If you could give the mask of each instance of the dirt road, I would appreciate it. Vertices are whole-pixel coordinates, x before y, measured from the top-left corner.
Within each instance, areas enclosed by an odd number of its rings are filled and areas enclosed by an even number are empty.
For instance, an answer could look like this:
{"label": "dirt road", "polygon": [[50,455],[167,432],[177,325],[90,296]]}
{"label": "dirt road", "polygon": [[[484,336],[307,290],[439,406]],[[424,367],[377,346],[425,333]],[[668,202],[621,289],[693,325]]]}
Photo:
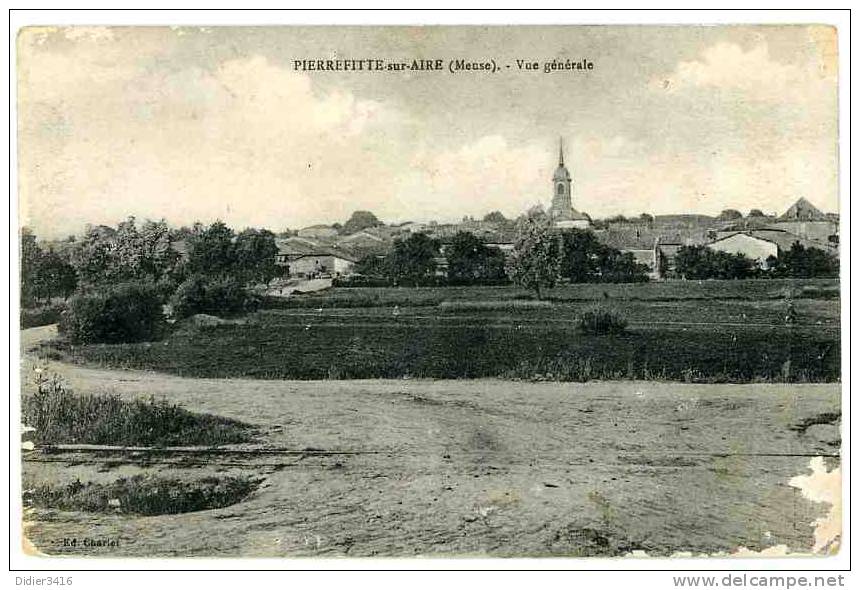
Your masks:
{"label": "dirt road", "polygon": [[[168,461],[141,466],[125,461],[24,462],[25,474],[34,480],[109,479],[143,470],[152,472],[193,471],[201,475],[246,471],[265,479],[258,491],[241,503],[223,509],[169,516],[139,517],[39,510],[32,513],[27,535],[41,552],[110,556],[291,556],[324,555],[375,556],[452,555],[545,556],[622,555],[639,549],[651,554],[732,552],[742,546],[758,551],[782,545],[795,552],[807,552],[813,543],[813,520],[826,514],[830,506],[809,501],[788,481],[807,472],[811,456],[836,456],[840,450],[837,424],[808,425],[817,416],[840,410],[839,385],[694,385],[650,382],[532,383],[491,380],[461,381],[328,381],[304,382],[192,379],[150,373],[95,369],[51,363],[46,369],[62,374],[76,391],[164,396],[190,409],[240,419],[260,426],[260,447],[310,451],[297,455],[263,454],[239,464],[211,454],[203,464],[184,465]],[[63,547],[65,538],[113,539],[117,547]],[[828,459],[831,470],[839,459]]]}

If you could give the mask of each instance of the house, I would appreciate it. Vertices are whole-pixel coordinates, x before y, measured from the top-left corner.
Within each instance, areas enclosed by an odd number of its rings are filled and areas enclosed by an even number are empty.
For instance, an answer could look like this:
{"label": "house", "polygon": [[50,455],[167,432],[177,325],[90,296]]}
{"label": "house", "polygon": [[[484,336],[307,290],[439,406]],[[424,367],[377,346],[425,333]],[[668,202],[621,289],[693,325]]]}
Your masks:
{"label": "house", "polygon": [[770,257],[777,257],[779,252],[779,247],[776,242],[751,234],[753,233],[738,232],[718,239],[706,246],[711,250],[725,252],[731,254],[741,254],[756,261],[760,267],[767,268],[767,259]]}
{"label": "house", "polygon": [[350,252],[340,248],[336,245],[331,245],[315,240],[299,237],[275,240],[279,250],[276,256],[276,264],[285,268],[289,276],[307,278],[324,275],[333,276],[342,276],[351,273],[355,263],[359,259]]}
{"label": "house", "polygon": [[718,239],[706,245],[710,249],[735,254],[742,254],[756,261],[763,268],[767,268],[767,259],[772,256],[777,257],[780,253],[788,250],[797,243],[807,248],[816,248],[824,250],[833,255],[838,255],[838,250],[834,245],[805,238],[792,232],[774,228],[760,229],[738,232]]}
{"label": "house", "polygon": [[336,277],[350,275],[353,271],[356,261],[328,252],[321,252],[314,254],[305,254],[288,260],[284,265],[289,276],[307,278]]}
{"label": "house", "polygon": [[679,250],[685,245],[683,242],[669,238],[658,237],[655,241],[653,249],[653,253],[654,264],[652,274],[654,278],[660,279],[665,277],[667,273],[675,268],[675,258]]}
{"label": "house", "polygon": [[363,230],[350,235],[339,238],[331,247],[339,253],[345,254],[347,258],[351,258],[360,259],[368,255],[383,254],[390,250],[392,241],[377,234]]}
{"label": "house", "polygon": [[421,233],[426,232],[429,226],[427,224],[419,222],[406,222],[400,226],[401,231],[410,233]]}
{"label": "house", "polygon": [[314,238],[318,239],[333,238],[339,234],[336,228],[327,225],[322,224],[305,227],[297,231],[297,236],[305,238]]}
{"label": "house", "polygon": [[826,216],[806,199],[801,196],[782,216],[778,217],[778,221],[818,221],[827,220]]}
{"label": "house", "polygon": [[637,264],[641,264],[645,266],[649,269],[649,275],[656,278],[656,267],[655,250],[653,249],[630,249],[622,250],[623,253],[629,253],[633,255],[634,260]]}
{"label": "house", "polygon": [[786,231],[797,235],[805,239],[834,244],[838,243],[839,227],[839,221],[838,216],[831,214],[826,214],[822,212],[804,198],[800,198],[782,215],[769,227]]}

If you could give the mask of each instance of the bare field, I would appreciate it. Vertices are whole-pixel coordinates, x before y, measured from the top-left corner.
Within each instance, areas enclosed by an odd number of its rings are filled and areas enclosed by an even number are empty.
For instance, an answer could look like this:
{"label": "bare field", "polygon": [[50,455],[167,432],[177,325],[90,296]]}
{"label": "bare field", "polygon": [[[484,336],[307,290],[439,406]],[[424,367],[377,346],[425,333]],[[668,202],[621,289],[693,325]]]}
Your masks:
{"label": "bare field", "polygon": [[[51,363],[47,369],[60,372],[77,392],[115,391],[123,396],[160,395],[193,411],[207,412],[251,423],[262,431],[259,443],[229,446],[218,451],[100,452],[25,453],[24,476],[28,484],[82,480],[105,482],[141,473],[183,478],[242,474],[265,478],[256,492],[232,507],[175,515],[145,517],[35,509],[27,514],[26,536],[40,552],[93,556],[403,556],[426,555],[563,556],[622,555],[639,549],[652,554],[733,552],[742,546],[758,551],[784,544],[794,552],[808,552],[813,545],[813,521],[827,513],[830,506],[806,499],[788,480],[807,472],[811,457],[839,455],[839,425],[826,415],[840,412],[840,384],[703,385],[647,382],[533,383],[492,380],[448,381],[414,380],[275,381],[243,379],[193,379],[147,372],[106,370]],[[111,547],[64,547],[64,538],[116,541]]]}

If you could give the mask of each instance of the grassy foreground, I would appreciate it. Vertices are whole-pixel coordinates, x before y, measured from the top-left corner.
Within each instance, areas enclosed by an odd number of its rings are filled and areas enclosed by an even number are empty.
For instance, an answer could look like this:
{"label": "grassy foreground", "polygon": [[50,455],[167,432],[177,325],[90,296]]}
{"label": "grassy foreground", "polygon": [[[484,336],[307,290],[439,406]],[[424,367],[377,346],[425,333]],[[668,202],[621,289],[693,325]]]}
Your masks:
{"label": "grassy foreground", "polygon": [[[539,383],[490,380],[452,381],[331,381],[191,380],[155,373],[131,379],[115,371],[66,366],[69,379],[82,392],[110,387],[128,399],[150,391],[196,411],[212,412],[259,425],[266,433],[267,448],[342,450],[345,454],[309,454],[305,457],[243,454],[242,467],[231,467],[238,457],[212,455],[203,466],[151,463],[149,458],[100,456],[67,455],[68,463],[24,462],[25,481],[60,486],[80,481],[112,482],[144,471],[164,478],[265,477],[265,482],[240,503],[216,510],[140,518],[34,508],[26,534],[38,550],[51,554],[116,557],[455,556],[620,556],[636,550],[667,557],[678,551],[701,553],[768,550],[784,545],[792,552],[809,552],[814,542],[814,522],[832,512],[829,504],[811,501],[789,481],[810,472],[810,457],[824,455],[829,473],[838,467],[840,386],[835,384],[708,385],[645,382]],[[72,537],[111,538],[119,544],[110,548],[65,547],[61,540]]]}
{"label": "grassy foreground", "polygon": [[130,478],[121,478],[109,484],[75,481],[68,484],[43,484],[33,487],[25,486],[24,502],[26,506],[74,511],[130,514],[146,516],[165,514],[179,514],[228,506],[239,502],[256,489],[258,482],[248,477],[206,477],[191,481],[166,477],[138,475]]}
{"label": "grassy foreground", "polygon": [[22,398],[21,423],[33,429],[32,442],[39,444],[88,444],[166,446],[179,445],[214,445],[251,441],[250,425],[215,415],[193,413],[165,400],[147,399],[125,400],[116,395],[74,395],[59,378],[39,380],[35,392]]}

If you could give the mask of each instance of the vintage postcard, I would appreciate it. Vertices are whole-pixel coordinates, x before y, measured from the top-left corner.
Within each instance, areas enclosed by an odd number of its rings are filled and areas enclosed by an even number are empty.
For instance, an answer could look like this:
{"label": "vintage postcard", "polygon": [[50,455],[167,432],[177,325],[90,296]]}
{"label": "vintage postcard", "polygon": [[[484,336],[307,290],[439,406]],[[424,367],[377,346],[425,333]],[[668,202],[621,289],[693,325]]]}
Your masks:
{"label": "vintage postcard", "polygon": [[76,557],[623,557],[832,556],[842,542],[840,220],[838,159],[837,30],[830,25],[492,26],[26,27],[17,35],[17,130],[20,276],[21,538],[28,555]]}

